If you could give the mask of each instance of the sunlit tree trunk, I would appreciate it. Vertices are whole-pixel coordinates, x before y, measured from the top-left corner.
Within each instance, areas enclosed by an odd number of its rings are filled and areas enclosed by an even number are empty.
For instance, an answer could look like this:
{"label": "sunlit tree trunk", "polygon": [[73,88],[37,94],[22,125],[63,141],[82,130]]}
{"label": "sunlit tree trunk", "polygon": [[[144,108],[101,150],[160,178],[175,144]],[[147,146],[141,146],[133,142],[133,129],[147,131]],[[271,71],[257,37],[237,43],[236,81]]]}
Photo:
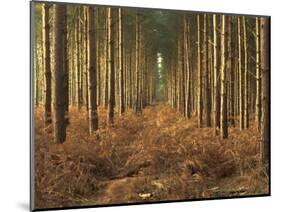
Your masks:
{"label": "sunlit tree trunk", "polygon": [[197,65],[198,79],[197,86],[197,109],[198,123],[198,127],[201,128],[202,126],[202,78],[201,61],[201,56],[200,33],[201,35],[200,30],[201,30],[200,25],[200,15],[197,15]]}
{"label": "sunlit tree trunk", "polygon": [[83,39],[84,53],[84,71],[85,85],[85,98],[86,110],[89,111],[89,100],[88,77],[88,72],[89,68],[88,61],[88,42],[89,38],[88,33],[88,9],[86,6],[83,8],[84,14],[84,18],[83,16],[84,22],[84,29],[83,27],[84,35]]}
{"label": "sunlit tree trunk", "polygon": [[256,17],[256,26],[255,24],[256,30],[256,38],[255,42],[256,46],[256,93],[255,118],[256,125],[258,129],[260,129],[261,111],[261,85],[260,66],[260,30],[259,17]]}
{"label": "sunlit tree trunk", "polygon": [[82,105],[81,102],[81,60],[80,62],[81,56],[81,47],[80,40],[81,42],[80,35],[80,24],[81,26],[80,17],[80,8],[78,8],[78,15],[77,19],[75,23],[75,34],[76,52],[76,72],[75,76],[76,86],[76,103],[79,110],[80,110]]}
{"label": "sunlit tree trunk", "polygon": [[115,72],[114,67],[115,69],[114,62],[114,25],[113,14],[113,10],[112,8],[108,8],[107,11],[108,31],[108,78],[109,76],[108,85],[109,94],[108,97],[108,108],[107,121],[108,125],[113,125],[114,121],[114,108],[115,88]]}
{"label": "sunlit tree trunk", "polygon": [[104,78],[104,89],[103,96],[104,94],[103,102],[104,106],[106,106],[107,108],[108,102],[108,93],[109,95],[108,88],[108,68],[109,60],[108,62],[109,57],[109,53],[108,49],[109,49],[108,43],[109,45],[108,36],[108,18],[106,14],[105,25],[105,43],[105,61],[106,59],[105,63]]}
{"label": "sunlit tree trunk", "polygon": [[223,15],[221,15],[221,46],[220,44],[221,54],[220,72],[221,80],[221,105],[220,110],[221,108],[220,116],[221,114],[220,123],[220,135],[223,140],[228,137],[227,115],[227,101],[226,82],[226,76],[225,57],[225,16]]}
{"label": "sunlit tree trunk", "polygon": [[235,77],[235,59],[236,61],[235,54],[235,50],[234,52],[235,47],[234,36],[232,35],[233,31],[233,17],[231,17],[229,18],[228,31],[228,65],[230,73],[229,81],[229,89],[230,87],[229,94],[229,118],[228,116],[230,125],[235,126],[235,97],[234,93]]}
{"label": "sunlit tree trunk", "polygon": [[35,74],[34,83],[34,90],[35,94],[34,97],[35,105],[38,106],[39,104],[39,86],[40,88],[39,83],[39,71],[40,73],[39,67],[40,69],[39,65],[39,61],[38,57],[39,57],[38,51],[38,47],[36,45],[34,48],[34,68],[35,66],[34,70],[35,72],[34,76]]}
{"label": "sunlit tree trunk", "polygon": [[135,101],[135,112],[141,112],[141,107],[140,90],[140,25],[139,14],[137,11],[136,18],[136,50],[135,57],[136,55],[135,64],[135,80],[136,80],[135,84],[136,88],[135,87],[136,92]]}
{"label": "sunlit tree trunk", "polygon": [[248,106],[249,108],[249,101],[248,88],[249,84],[248,79],[248,58],[247,35],[246,18],[247,17],[243,16],[243,31],[244,37],[243,35],[244,45],[244,127],[247,128],[249,127],[249,116],[248,118],[249,111]]}
{"label": "sunlit tree trunk", "polygon": [[206,122],[206,126],[209,127],[211,126],[211,116],[210,95],[209,80],[208,55],[208,47],[207,28],[207,16],[208,15],[204,14],[203,21],[203,54],[203,59],[202,57],[203,63],[204,76],[204,80],[205,86],[204,85],[205,93],[205,106],[204,104],[205,110]]}
{"label": "sunlit tree trunk", "polygon": [[191,117],[190,110],[190,74],[190,67],[189,46],[189,23],[186,16],[184,16],[184,33],[185,37],[184,41],[185,49],[185,55],[186,65],[185,63],[186,69],[186,83],[185,92],[186,96],[185,101],[185,113],[187,118],[189,118]]}
{"label": "sunlit tree trunk", "polygon": [[270,110],[269,105],[270,101],[269,90],[270,75],[269,56],[269,32],[269,18],[263,17],[260,20],[260,39],[261,43],[260,47],[261,57],[261,82],[262,94],[261,98],[262,102],[261,121],[261,161],[262,165],[264,165],[268,164],[269,159],[270,143],[269,145],[270,139],[269,141],[270,131]]}
{"label": "sunlit tree trunk", "polygon": [[243,80],[242,67],[242,63],[241,58],[242,60],[241,51],[242,53],[241,46],[241,17],[237,17],[238,36],[238,60],[239,84],[239,114],[240,130],[243,130],[244,128],[244,114],[243,107],[244,100],[243,89],[244,91],[243,84]]}
{"label": "sunlit tree trunk", "polygon": [[118,16],[119,20],[118,21],[119,26],[118,32],[119,30],[119,44],[118,42],[119,58],[119,110],[120,114],[124,113],[125,109],[124,104],[124,67],[123,60],[124,62],[123,45],[123,16],[122,12],[123,12],[121,8],[119,8],[118,11]]}

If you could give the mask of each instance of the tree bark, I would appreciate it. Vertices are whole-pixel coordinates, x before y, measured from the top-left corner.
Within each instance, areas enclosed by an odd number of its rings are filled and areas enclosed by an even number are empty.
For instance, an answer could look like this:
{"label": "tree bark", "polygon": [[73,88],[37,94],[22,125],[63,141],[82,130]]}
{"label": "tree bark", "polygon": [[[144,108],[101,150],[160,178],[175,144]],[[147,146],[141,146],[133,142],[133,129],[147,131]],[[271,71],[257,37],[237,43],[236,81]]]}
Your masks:
{"label": "tree bark", "polygon": [[68,37],[67,26],[67,10],[65,6],[65,13],[64,17],[65,21],[63,32],[63,55],[64,53],[63,57],[64,63],[63,61],[64,68],[63,66],[64,73],[63,80],[64,78],[63,85],[63,90],[64,94],[63,95],[65,99],[64,99],[65,123],[67,126],[69,123],[69,113],[68,115],[69,109],[69,66],[68,47],[68,42],[67,35]]}
{"label": "tree bark", "polygon": [[189,46],[189,23],[186,16],[184,16],[184,36],[185,53],[186,65],[185,63],[186,69],[186,81],[185,92],[186,96],[185,101],[185,113],[187,118],[189,118],[191,117],[190,110],[190,69]]}
{"label": "tree bark", "polygon": [[256,17],[256,38],[255,42],[256,46],[256,93],[255,118],[256,125],[259,130],[260,130],[261,124],[260,126],[261,116],[261,85],[260,66],[260,30],[259,17]]}
{"label": "tree bark", "polygon": [[221,105],[220,110],[221,108],[220,116],[221,114],[220,123],[220,127],[221,125],[220,131],[220,135],[223,140],[228,137],[227,115],[227,101],[226,82],[226,77],[225,58],[225,16],[223,15],[221,15],[221,43],[220,47],[221,51],[221,62],[220,66],[221,84]]}
{"label": "tree bark", "polygon": [[243,108],[244,104],[243,85],[243,80],[242,67],[242,63],[241,58],[242,60],[241,51],[241,17],[237,17],[238,37],[238,60],[239,84],[239,114],[240,130],[243,130],[244,128],[244,110],[243,112],[244,106]]}
{"label": "tree bark", "polygon": [[123,12],[121,8],[119,8],[118,11],[118,16],[119,20],[118,21],[119,27],[118,32],[119,30],[119,44],[118,42],[119,58],[119,110],[121,116],[123,114],[125,110],[124,101],[124,65],[123,60],[124,62],[123,55],[123,17],[122,11]]}
{"label": "tree bark", "polygon": [[141,112],[141,108],[140,91],[140,55],[140,33],[139,12],[137,12],[136,17],[136,52],[135,57],[136,55],[135,64],[135,80],[136,80],[135,84],[136,88],[135,87],[136,92],[135,101],[135,111],[136,113]]}
{"label": "tree bark", "polygon": [[261,31],[260,36],[261,43],[260,48],[262,54],[261,55],[261,79],[262,95],[261,99],[262,101],[261,134],[261,161],[262,165],[267,165],[269,161],[270,141],[270,106],[269,108],[270,98],[269,94],[270,90],[269,88],[270,78],[269,53],[270,49],[269,48],[269,27],[270,21],[269,23],[269,18],[263,17],[262,17],[260,21],[260,28],[261,26],[260,33]]}
{"label": "tree bark", "polygon": [[114,67],[115,69],[114,62],[114,27],[113,14],[113,10],[112,8],[108,8],[107,14],[108,28],[108,76],[109,78],[108,83],[109,81],[108,88],[109,92],[108,99],[108,107],[107,122],[109,126],[112,126],[114,122],[114,112],[115,84],[115,72]]}
{"label": "tree bark", "polygon": [[247,17],[243,16],[243,31],[244,37],[243,35],[244,45],[244,128],[248,128],[249,126],[249,108],[248,110],[249,105],[249,101],[248,88],[249,84],[248,79],[248,57],[247,50],[248,52],[247,43],[247,33],[246,22],[246,18]]}
{"label": "tree bark", "polygon": [[89,59],[88,50],[89,52],[88,46],[88,42],[89,38],[88,33],[88,7],[85,6],[84,9],[84,58],[85,56],[84,64],[84,68],[85,82],[85,99],[86,109],[89,113],[89,89],[88,80],[89,64],[88,57]]}
{"label": "tree bark", "polygon": [[209,77],[208,58],[208,44],[207,31],[207,27],[208,23],[207,20],[207,16],[208,15],[204,14],[203,25],[203,59],[202,57],[203,63],[204,77],[205,87],[204,85],[205,93],[205,110],[206,122],[206,126],[209,127],[211,126],[211,116],[210,97],[211,93],[210,95],[209,81]]}
{"label": "tree bark", "polygon": [[64,30],[66,23],[66,7],[62,5],[55,5],[54,8],[54,15],[55,13],[54,22],[54,76],[54,92],[53,105],[54,111],[53,115],[54,131],[54,139],[56,143],[63,143],[66,138],[66,133],[65,112],[65,99],[63,95],[65,95],[63,83],[64,83],[64,72],[65,74],[64,65],[64,59],[65,39],[64,38],[65,34]]}
{"label": "tree bark", "polygon": [[200,15],[197,15],[197,68],[198,76],[197,92],[197,109],[198,123],[198,127],[201,128],[202,126],[202,78],[201,61],[201,48],[200,41],[201,43],[200,34]]}
{"label": "tree bark", "polygon": [[51,122],[51,77],[50,56],[50,37],[49,10],[49,5],[45,3],[46,4],[42,4],[42,40],[43,46],[42,44],[43,50],[43,68],[45,75],[45,96],[44,115],[44,120],[45,124],[50,124]]}
{"label": "tree bark", "polygon": [[80,8],[78,8],[78,15],[77,19],[75,23],[75,34],[76,52],[76,73],[75,77],[76,81],[76,103],[79,110],[81,109],[81,72],[81,65],[80,57],[81,59],[80,50],[81,50],[80,43],[80,24],[81,26],[80,19]]}
{"label": "tree bark", "polygon": [[235,126],[235,73],[236,69],[235,68],[236,60],[235,49],[235,45],[233,31],[233,17],[230,17],[229,23],[229,27],[228,32],[229,33],[228,38],[228,50],[229,52],[228,57],[229,69],[230,73],[229,86],[230,87],[229,94],[230,94],[229,101],[230,106],[229,109],[229,122],[231,126]]}
{"label": "tree bark", "polygon": [[218,74],[217,55],[217,47],[218,49],[217,40],[217,18],[215,14],[213,16],[213,44],[214,42],[213,49],[213,65],[214,89],[214,94],[213,115],[213,119],[214,125],[213,123],[214,130],[214,134],[216,135],[218,134],[219,118],[219,102],[217,101],[218,99],[219,94],[218,93]]}
{"label": "tree bark", "polygon": [[88,82],[89,90],[88,88],[89,102],[89,132],[90,136],[95,131],[98,129],[98,123],[97,102],[97,69],[96,64],[97,66],[96,59],[96,43],[95,36],[96,38],[95,27],[95,9],[92,7],[88,7],[88,21],[89,19],[88,28],[88,40],[89,38],[88,44],[89,46],[88,51],[89,49],[88,57],[89,65]]}

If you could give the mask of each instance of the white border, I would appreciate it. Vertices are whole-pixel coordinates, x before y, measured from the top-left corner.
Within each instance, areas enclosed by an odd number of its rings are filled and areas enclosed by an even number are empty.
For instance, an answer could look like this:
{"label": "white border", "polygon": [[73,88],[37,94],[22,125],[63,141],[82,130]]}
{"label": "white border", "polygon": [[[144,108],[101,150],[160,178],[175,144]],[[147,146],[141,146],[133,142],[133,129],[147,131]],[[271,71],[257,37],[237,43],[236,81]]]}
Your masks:
{"label": "white border", "polygon": [[[7,0],[1,2],[0,13],[0,74],[0,149],[0,189],[1,211],[28,211],[29,191],[29,73],[29,2],[26,0]],[[137,212],[150,211],[194,211],[198,212],[205,211],[228,212],[247,211],[280,211],[281,207],[281,174],[280,161],[281,141],[280,137],[281,105],[280,91],[281,79],[280,54],[281,42],[281,8],[278,0],[175,0],[171,1],[155,0],[142,0],[137,2],[128,0],[98,0],[94,1],[86,0],[69,0],[68,2],[90,3],[95,4],[158,8],[178,9],[202,11],[270,15],[271,15],[271,71],[272,75],[271,84],[272,94],[271,109],[272,115],[271,120],[272,138],[271,136],[272,152],[272,197],[207,201],[146,205],[114,207],[89,209],[83,209],[83,211],[121,211],[128,212],[133,210]]]}

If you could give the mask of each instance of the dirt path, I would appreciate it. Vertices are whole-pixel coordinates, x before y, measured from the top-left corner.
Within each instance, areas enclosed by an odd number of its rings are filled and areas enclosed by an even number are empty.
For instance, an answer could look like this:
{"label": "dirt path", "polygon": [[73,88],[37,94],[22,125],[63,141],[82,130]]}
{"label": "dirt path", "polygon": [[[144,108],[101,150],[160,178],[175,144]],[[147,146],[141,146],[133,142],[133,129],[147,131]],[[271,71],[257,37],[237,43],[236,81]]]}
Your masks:
{"label": "dirt path", "polygon": [[[125,202],[146,201],[165,200],[189,198],[202,198],[216,195],[238,195],[247,193],[246,184],[250,178],[247,177],[240,179],[240,171],[236,169],[237,163],[235,160],[236,155],[232,139],[235,138],[231,135],[229,141],[221,143],[220,139],[214,136],[211,128],[198,129],[196,123],[196,118],[187,120],[171,108],[162,104],[159,104],[145,109],[139,121],[140,125],[128,147],[132,148],[132,154],[130,154],[122,170],[115,179],[107,182],[105,188],[97,202],[101,204]],[[224,181],[230,178],[243,181],[241,186],[241,184],[230,187],[224,185]],[[219,182],[220,187],[216,186]],[[213,142],[210,146],[209,142]]]}

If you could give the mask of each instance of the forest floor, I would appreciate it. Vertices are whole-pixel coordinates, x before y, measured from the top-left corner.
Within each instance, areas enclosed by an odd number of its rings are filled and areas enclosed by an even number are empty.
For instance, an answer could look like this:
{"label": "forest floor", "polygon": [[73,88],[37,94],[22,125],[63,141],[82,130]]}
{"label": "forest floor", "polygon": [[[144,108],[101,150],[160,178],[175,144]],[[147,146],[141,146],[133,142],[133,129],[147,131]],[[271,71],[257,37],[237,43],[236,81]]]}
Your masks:
{"label": "forest floor", "polygon": [[258,132],[254,127],[241,132],[238,128],[229,128],[229,139],[221,140],[218,136],[214,136],[212,128],[197,128],[197,120],[194,116],[189,121],[175,110],[163,104],[146,107],[141,115],[137,115],[130,111],[126,112],[123,116],[115,115],[115,126],[110,128],[106,127],[106,112],[105,108],[99,108],[99,119],[100,129],[92,136],[88,136],[88,126],[86,110],[79,111],[75,108],[70,108],[70,124],[67,129],[67,141],[63,144],[59,145],[52,142],[51,126],[44,128],[41,108],[36,109],[35,116],[35,204],[37,208],[111,204],[141,202],[223,197],[268,194],[268,175],[258,167],[259,149]]}

